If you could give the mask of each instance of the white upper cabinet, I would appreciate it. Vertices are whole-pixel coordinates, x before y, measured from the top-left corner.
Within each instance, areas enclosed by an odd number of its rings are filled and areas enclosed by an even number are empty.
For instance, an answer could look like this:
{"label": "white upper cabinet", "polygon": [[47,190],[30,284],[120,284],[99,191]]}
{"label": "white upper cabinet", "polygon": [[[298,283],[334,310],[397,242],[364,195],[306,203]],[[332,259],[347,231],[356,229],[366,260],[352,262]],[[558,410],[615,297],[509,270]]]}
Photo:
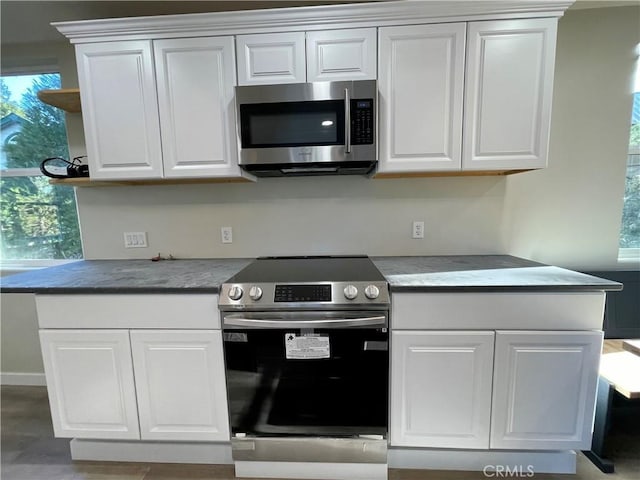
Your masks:
{"label": "white upper cabinet", "polygon": [[233,85],[252,85],[379,79],[378,136],[379,174],[397,176],[434,172],[509,172],[547,167],[558,17],[568,6],[561,0],[547,0],[543,5],[523,5],[516,0],[499,2],[450,2],[384,2],[172,16],[57,23],[55,27],[76,45],[81,96],[91,177],[99,179],[134,179],[167,177],[248,176],[237,167],[237,135],[233,101],[227,103]]}
{"label": "white upper cabinet", "polygon": [[242,175],[237,163],[237,153],[234,97],[235,65],[233,37],[204,37],[148,41],[128,41],[81,44],[76,47],[90,175],[94,179],[150,179],[166,177],[238,177]]}
{"label": "white upper cabinet", "polygon": [[553,450],[581,449],[588,450],[591,444],[599,361],[603,334],[597,331],[581,332],[498,331],[496,335],[490,448],[503,449]]}
{"label": "white upper cabinet", "polygon": [[554,71],[557,18],[538,19],[506,20],[469,23],[468,32],[463,160],[463,169],[472,170],[543,168],[547,165],[547,161]]}
{"label": "white upper cabinet", "polygon": [[76,53],[88,160],[91,177],[97,179],[117,179],[162,178],[163,172],[157,99],[151,40],[83,44],[76,47]]}
{"label": "white upper cabinet", "polygon": [[238,85],[245,85],[291,83],[304,83],[306,75],[305,70],[305,32],[260,34],[250,35],[240,35],[236,36],[237,51]]}
{"label": "white upper cabinet", "polygon": [[437,170],[459,170],[461,165],[462,118],[465,38],[466,23],[453,23],[452,24],[387,27],[379,29],[379,172],[415,172]]}
{"label": "white upper cabinet", "polygon": [[141,435],[142,440],[229,441],[229,432],[222,339],[220,330],[132,330],[130,335],[136,383]]}
{"label": "white upper cabinet", "polygon": [[238,176],[240,172],[237,162],[237,145],[235,139],[235,119],[234,90],[235,80],[234,43],[232,37],[211,37],[205,38],[171,39],[154,41],[154,54],[156,70],[164,168],[164,177]]}
{"label": "white upper cabinet", "polygon": [[391,446],[488,449],[489,443],[494,332],[410,331],[392,332],[390,436]]}
{"label": "white upper cabinet", "polygon": [[297,83],[321,81],[357,80],[376,79],[376,28],[358,29],[330,30],[322,31],[240,35],[236,37],[237,53],[238,85]]}
{"label": "white upper cabinet", "polygon": [[377,68],[376,57],[376,29],[372,28],[343,30],[307,32],[306,44],[307,56],[307,82],[350,80],[365,80],[376,79]]}

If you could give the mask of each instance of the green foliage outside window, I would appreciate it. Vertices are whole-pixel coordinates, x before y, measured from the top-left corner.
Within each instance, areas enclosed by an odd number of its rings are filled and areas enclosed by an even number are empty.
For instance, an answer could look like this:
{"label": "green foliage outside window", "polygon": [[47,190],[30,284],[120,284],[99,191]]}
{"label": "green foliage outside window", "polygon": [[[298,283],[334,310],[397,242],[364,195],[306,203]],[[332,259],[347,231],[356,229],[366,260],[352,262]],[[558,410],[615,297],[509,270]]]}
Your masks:
{"label": "green foliage outside window", "polygon": [[622,248],[640,248],[640,91],[634,94],[633,102],[629,143],[629,150],[627,166],[622,223],[619,246]]}
{"label": "green foliage outside window", "polygon": [[[71,187],[50,185],[46,176],[11,176],[3,175],[0,181],[1,204],[0,209],[1,256],[3,260],[29,259],[65,259],[82,258],[82,253],[74,192]],[[2,119],[13,112],[23,119],[20,132],[2,147],[6,156],[5,169],[37,168],[43,159],[51,157],[69,158],[66,135],[64,112],[41,102],[37,97],[38,90],[60,88],[59,74],[45,74],[37,76],[22,97],[19,103],[11,101],[10,91],[6,84],[0,79]]]}

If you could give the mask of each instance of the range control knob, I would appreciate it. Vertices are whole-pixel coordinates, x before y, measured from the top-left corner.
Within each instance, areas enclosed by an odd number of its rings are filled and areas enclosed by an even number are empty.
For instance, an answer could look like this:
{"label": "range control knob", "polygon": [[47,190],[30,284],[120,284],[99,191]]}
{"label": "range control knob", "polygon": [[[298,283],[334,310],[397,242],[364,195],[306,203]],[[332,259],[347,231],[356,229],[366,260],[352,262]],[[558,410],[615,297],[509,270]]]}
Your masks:
{"label": "range control knob", "polygon": [[356,298],[358,294],[358,292],[357,288],[353,285],[347,285],[344,289],[344,295],[347,299],[352,300]]}
{"label": "range control knob", "polygon": [[367,298],[372,300],[378,298],[379,294],[380,293],[379,288],[374,285],[368,285],[365,289],[364,293]]}
{"label": "range control knob", "polygon": [[252,286],[249,292],[249,296],[252,300],[256,301],[258,300],[262,297],[263,293],[263,292],[261,288],[257,286]]}
{"label": "range control knob", "polygon": [[228,294],[229,298],[233,300],[239,300],[242,296],[243,295],[243,291],[241,287],[237,286],[232,286],[229,291]]}

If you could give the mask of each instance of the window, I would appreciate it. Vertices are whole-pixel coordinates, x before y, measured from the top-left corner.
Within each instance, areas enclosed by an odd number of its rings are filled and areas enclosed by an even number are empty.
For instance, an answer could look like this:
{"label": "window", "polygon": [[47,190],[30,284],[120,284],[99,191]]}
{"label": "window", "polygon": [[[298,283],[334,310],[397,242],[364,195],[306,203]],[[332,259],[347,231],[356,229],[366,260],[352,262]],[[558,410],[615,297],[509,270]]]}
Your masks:
{"label": "window", "polygon": [[56,72],[36,75],[17,75],[0,77],[1,98],[0,111],[0,137],[1,141],[0,162],[0,259],[3,263],[29,260],[82,259],[82,253],[74,190],[68,186],[49,185],[49,178],[41,174],[39,166],[43,159],[50,157],[69,158],[64,112],[41,102],[37,97],[38,90],[60,88],[60,76]]}
{"label": "window", "polygon": [[[619,260],[629,260],[636,261],[640,260],[640,59],[637,59],[634,83],[629,141],[623,209],[619,246]],[[640,53],[640,43],[635,49]]]}

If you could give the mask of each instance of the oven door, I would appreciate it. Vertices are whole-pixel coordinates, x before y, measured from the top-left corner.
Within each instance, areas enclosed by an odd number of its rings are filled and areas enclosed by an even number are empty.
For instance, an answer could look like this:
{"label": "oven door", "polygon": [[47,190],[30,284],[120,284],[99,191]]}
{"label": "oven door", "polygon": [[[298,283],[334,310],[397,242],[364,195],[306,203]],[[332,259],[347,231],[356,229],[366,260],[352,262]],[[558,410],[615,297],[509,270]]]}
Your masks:
{"label": "oven door", "polygon": [[223,318],[224,344],[231,427],[233,435],[266,436],[310,436],[355,437],[362,435],[386,438],[388,407],[388,320],[386,312],[347,312],[226,313]]}

